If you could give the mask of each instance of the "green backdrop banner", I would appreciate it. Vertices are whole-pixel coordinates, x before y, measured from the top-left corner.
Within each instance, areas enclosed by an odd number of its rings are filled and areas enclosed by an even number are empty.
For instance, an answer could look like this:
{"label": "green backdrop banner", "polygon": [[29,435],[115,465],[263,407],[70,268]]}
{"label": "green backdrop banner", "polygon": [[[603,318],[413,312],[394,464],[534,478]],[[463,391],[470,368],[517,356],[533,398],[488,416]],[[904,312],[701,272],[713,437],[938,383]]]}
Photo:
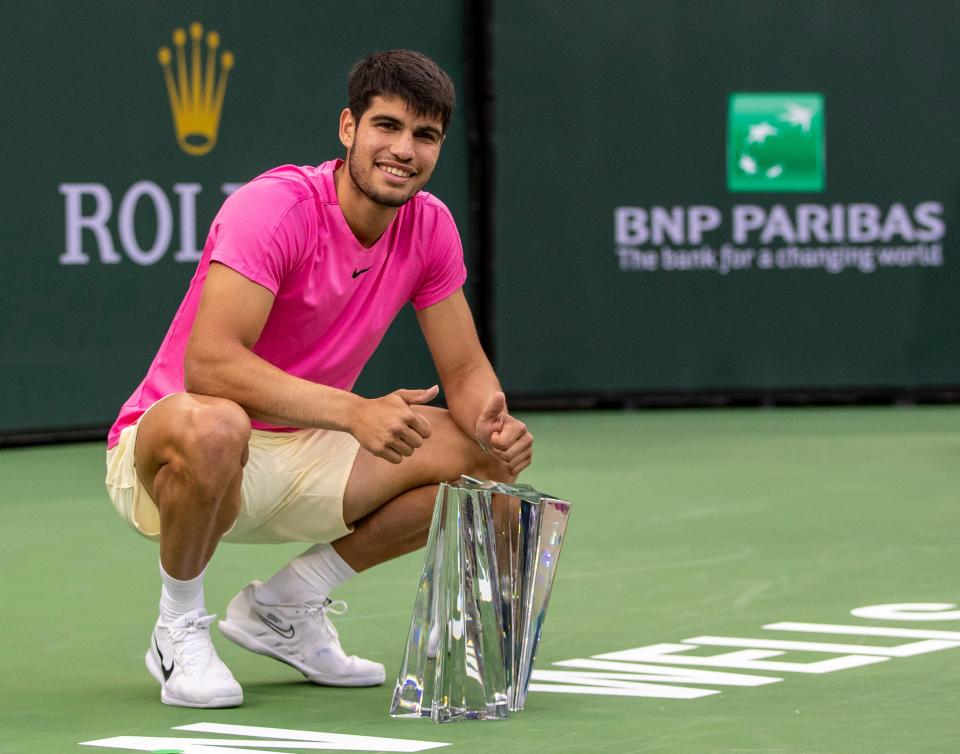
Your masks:
{"label": "green backdrop banner", "polygon": [[960,101],[949,83],[960,77],[960,14],[951,0],[931,0],[905,14],[901,3],[768,0],[561,3],[533,0],[523,4],[496,2],[497,174],[496,205],[496,360],[507,390],[515,394],[853,388],[918,389],[960,385],[960,267],[957,245],[957,136]]}
{"label": "green backdrop banner", "polygon": [[[495,294],[493,357],[511,394],[858,388],[920,389],[960,385],[960,280],[955,247],[958,194],[955,128],[960,102],[942,83],[960,74],[960,17],[948,0],[933,0],[903,17],[900,3],[737,1],[708,5],[693,1],[563,3],[494,3],[497,173],[495,274],[484,295]],[[0,7],[7,137],[0,148],[9,181],[0,190],[2,227],[0,433],[107,424],[144,373],[195,267],[210,220],[232,188],[278,163],[314,164],[341,153],[335,128],[350,64],[371,50],[402,46],[423,49],[450,71],[464,102],[464,5],[433,0],[409,8],[373,0],[344,7],[325,1],[36,4],[11,0]],[[404,313],[357,385],[365,395],[430,384],[436,379],[411,314]],[[467,240],[468,131],[461,105],[430,188],[450,206]]]}
{"label": "green backdrop banner", "polygon": [[[0,7],[0,39],[5,52],[2,73],[6,123],[2,151],[6,181],[1,189],[3,277],[1,281],[0,431],[109,424],[147,368],[193,272],[210,223],[227,192],[263,171],[283,163],[315,164],[343,154],[336,134],[339,114],[346,101],[346,75],[353,62],[374,50],[405,46],[424,51],[451,73],[463,102],[463,12],[459,3],[430,0],[412,8],[380,0],[346,4],[315,0],[296,2],[137,2],[34,3],[11,0]],[[412,315],[406,313],[362,378],[359,390],[372,393],[433,384],[435,378]],[[467,238],[467,137],[462,105],[457,112],[430,190],[447,202]]]}

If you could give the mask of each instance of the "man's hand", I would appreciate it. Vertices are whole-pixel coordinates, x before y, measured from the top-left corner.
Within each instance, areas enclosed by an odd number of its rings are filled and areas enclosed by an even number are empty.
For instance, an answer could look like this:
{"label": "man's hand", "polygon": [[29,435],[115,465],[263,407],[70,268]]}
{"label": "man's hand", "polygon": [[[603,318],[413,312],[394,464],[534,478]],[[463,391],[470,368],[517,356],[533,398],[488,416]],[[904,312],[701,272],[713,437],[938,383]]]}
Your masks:
{"label": "man's hand", "polygon": [[430,423],[410,406],[429,403],[439,394],[438,385],[425,390],[411,390],[401,389],[380,398],[363,400],[356,413],[351,432],[361,445],[372,454],[395,464],[400,464],[403,458],[411,456],[416,448],[421,447],[424,439],[430,437],[431,432]]}
{"label": "man's hand", "polygon": [[507,413],[507,407],[504,393],[496,391],[476,421],[476,438],[483,448],[499,459],[508,469],[514,477],[531,464],[533,439],[525,424]]}

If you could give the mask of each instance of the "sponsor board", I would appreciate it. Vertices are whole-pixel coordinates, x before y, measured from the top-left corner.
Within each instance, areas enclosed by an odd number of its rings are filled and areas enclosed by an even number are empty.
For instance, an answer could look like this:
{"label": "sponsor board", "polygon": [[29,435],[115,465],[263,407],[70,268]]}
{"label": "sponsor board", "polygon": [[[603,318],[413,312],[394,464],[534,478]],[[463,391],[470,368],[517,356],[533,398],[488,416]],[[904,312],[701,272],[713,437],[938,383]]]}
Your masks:
{"label": "sponsor board", "polygon": [[[148,178],[134,182],[117,196],[100,181],[64,182],[56,187],[63,198],[64,248],[57,258],[60,265],[81,266],[93,263],[113,265],[128,261],[140,266],[151,266],[170,255],[174,261],[194,264],[201,258],[202,246],[198,241],[197,199],[206,192],[202,183],[185,179],[165,188]],[[229,74],[237,62],[233,51],[221,50],[221,36],[217,30],[205,30],[200,22],[194,21],[185,28],[176,28],[172,33],[173,47],[161,46],[157,53],[163,76],[176,144],[182,152],[193,157],[202,157],[212,152],[217,143]],[[243,184],[235,182],[221,182],[218,188],[224,199]]]}
{"label": "sponsor board", "polygon": [[[721,275],[749,271],[820,271],[832,274],[848,272],[870,274],[880,270],[945,266],[944,241],[947,232],[943,200],[932,198],[917,202],[817,202],[813,201],[741,202],[727,208],[705,204],[614,208],[614,238],[616,263],[620,271],[653,273],[712,272]],[[732,192],[822,192],[826,185],[825,104],[821,93],[738,93],[730,95],[727,128],[727,189]]]}

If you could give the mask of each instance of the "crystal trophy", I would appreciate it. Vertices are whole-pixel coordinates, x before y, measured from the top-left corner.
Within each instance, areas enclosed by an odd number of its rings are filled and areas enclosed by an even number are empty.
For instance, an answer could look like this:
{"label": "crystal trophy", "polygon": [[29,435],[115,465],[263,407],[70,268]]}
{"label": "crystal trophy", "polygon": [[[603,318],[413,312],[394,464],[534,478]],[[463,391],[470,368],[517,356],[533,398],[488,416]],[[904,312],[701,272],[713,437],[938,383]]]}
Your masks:
{"label": "crystal trophy", "polygon": [[510,712],[523,709],[571,505],[526,485],[484,482],[464,476],[456,483],[439,485],[407,642],[390,709],[391,717],[428,717],[438,723],[464,719],[506,719]]}

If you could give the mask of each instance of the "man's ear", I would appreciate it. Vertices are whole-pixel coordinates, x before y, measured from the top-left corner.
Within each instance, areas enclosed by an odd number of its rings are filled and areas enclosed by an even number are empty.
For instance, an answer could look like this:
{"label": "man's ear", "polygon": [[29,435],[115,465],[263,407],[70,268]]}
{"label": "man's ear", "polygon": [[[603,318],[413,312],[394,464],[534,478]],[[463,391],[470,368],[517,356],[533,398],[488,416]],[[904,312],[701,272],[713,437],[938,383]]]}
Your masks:
{"label": "man's ear", "polygon": [[355,137],[356,122],[349,108],[344,108],[340,115],[339,128],[339,137],[341,142],[345,148],[350,149],[353,145]]}

